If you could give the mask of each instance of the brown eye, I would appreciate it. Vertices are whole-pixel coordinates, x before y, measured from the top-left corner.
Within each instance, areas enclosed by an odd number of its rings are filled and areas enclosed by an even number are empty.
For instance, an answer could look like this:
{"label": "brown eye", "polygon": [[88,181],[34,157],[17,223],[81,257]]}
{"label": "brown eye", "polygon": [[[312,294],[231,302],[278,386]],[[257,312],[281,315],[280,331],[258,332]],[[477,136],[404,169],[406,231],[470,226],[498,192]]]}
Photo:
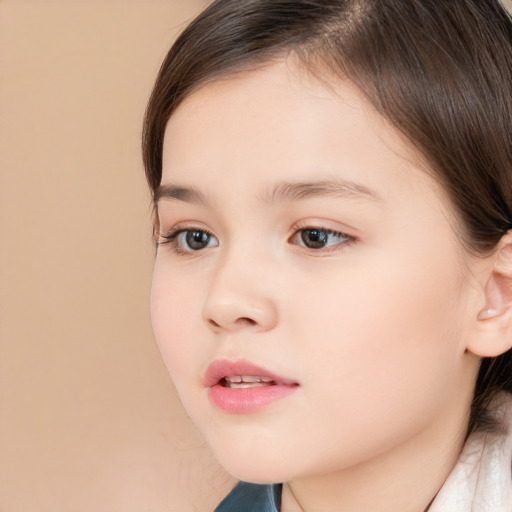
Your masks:
{"label": "brown eye", "polygon": [[191,250],[196,251],[203,249],[209,246],[212,237],[209,233],[199,230],[191,230],[183,232],[186,246]]}
{"label": "brown eye", "polygon": [[303,228],[296,231],[291,240],[294,243],[303,247],[314,250],[329,249],[329,248],[336,249],[337,246],[343,246],[348,243],[352,242],[354,238],[343,233],[319,227],[311,227],[309,228]]}
{"label": "brown eye", "polygon": [[161,240],[158,245],[167,245],[177,254],[197,252],[210,247],[215,247],[219,245],[218,239],[213,235],[207,231],[202,229],[181,229],[177,228],[168,233],[160,233]]}
{"label": "brown eye", "polygon": [[307,247],[312,249],[316,249],[323,248],[327,244],[328,240],[328,233],[326,230],[318,229],[305,229],[301,231],[300,236],[303,243]]}

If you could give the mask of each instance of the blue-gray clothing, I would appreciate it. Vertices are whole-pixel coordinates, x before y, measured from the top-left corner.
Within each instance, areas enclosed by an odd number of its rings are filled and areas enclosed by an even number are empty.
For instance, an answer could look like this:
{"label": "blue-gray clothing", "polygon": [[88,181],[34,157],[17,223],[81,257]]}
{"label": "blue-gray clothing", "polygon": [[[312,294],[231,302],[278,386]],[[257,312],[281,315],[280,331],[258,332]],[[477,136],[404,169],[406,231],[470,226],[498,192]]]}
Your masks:
{"label": "blue-gray clothing", "polygon": [[214,512],[279,512],[282,488],[282,484],[262,485],[240,482],[235,487],[228,495],[218,506]]}

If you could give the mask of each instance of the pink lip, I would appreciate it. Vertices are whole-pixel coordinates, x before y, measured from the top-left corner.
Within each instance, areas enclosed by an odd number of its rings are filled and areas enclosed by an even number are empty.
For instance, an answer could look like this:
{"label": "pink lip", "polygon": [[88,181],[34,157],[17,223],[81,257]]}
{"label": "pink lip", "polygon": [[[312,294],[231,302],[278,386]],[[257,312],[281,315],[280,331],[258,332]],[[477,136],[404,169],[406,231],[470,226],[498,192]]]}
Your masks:
{"label": "pink lip", "polygon": [[[208,389],[208,394],[210,399],[216,407],[226,412],[233,413],[249,413],[254,412],[288,395],[297,389],[299,385],[297,382],[269,371],[244,360],[232,361],[218,359],[211,363],[204,376],[204,384]],[[232,388],[224,386],[221,381],[226,378],[236,376],[251,376],[262,377],[273,380],[271,385],[242,388]]]}

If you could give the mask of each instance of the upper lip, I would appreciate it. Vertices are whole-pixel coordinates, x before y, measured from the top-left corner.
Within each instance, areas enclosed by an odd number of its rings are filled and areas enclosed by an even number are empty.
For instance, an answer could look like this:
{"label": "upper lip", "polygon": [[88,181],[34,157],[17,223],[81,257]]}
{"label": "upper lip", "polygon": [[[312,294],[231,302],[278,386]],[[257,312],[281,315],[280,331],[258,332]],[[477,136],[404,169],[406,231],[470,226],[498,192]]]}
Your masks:
{"label": "upper lip", "polygon": [[296,381],[279,375],[243,359],[232,361],[224,359],[215,359],[208,367],[205,373],[203,381],[205,387],[210,387],[218,383],[225,378],[237,376],[250,376],[263,377],[271,379],[277,384],[292,386],[299,385]]}

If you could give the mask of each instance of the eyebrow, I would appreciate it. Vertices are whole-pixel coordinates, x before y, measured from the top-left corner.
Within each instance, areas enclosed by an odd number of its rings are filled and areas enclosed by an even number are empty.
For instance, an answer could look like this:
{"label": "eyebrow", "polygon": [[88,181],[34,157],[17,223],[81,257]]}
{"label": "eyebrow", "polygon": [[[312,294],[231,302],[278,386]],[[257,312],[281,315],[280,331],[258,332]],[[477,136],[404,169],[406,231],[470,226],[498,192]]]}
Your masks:
{"label": "eyebrow", "polygon": [[264,201],[272,203],[274,202],[295,201],[314,197],[325,196],[344,198],[348,198],[352,197],[366,199],[374,201],[383,201],[377,192],[361,184],[346,180],[336,179],[328,179],[319,181],[305,182],[281,182],[275,185],[271,192],[264,197]]}
{"label": "eyebrow", "polygon": [[205,196],[201,192],[194,188],[174,185],[160,185],[157,189],[154,195],[154,202],[157,203],[163,199],[169,199],[181,201],[198,204],[205,204],[207,201]]}
{"label": "eyebrow", "polygon": [[[363,185],[348,180],[332,179],[325,180],[306,182],[281,182],[275,185],[271,191],[263,196],[263,200],[268,203],[292,201],[302,200],[315,197],[326,196],[344,198],[360,198],[375,201],[383,201],[377,192]],[[160,185],[156,191],[154,197],[154,202],[157,203],[163,199],[168,199],[204,205],[208,202],[206,196],[198,190],[192,187],[188,187],[170,184],[172,185]]]}

